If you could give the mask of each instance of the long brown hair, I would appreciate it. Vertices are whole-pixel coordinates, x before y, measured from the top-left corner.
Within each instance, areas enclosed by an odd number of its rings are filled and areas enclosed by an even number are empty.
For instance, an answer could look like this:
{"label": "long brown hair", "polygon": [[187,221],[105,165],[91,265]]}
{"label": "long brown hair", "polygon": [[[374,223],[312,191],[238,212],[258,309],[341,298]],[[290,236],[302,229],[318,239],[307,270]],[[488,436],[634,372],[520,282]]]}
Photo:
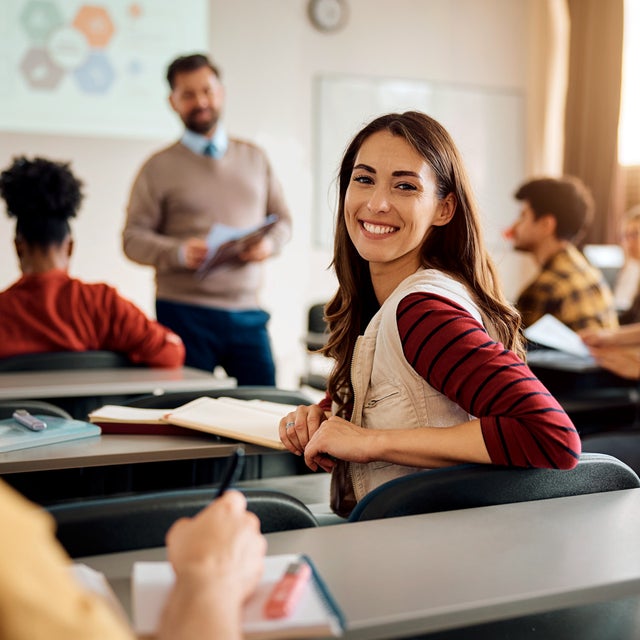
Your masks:
{"label": "long brown hair", "polygon": [[456,208],[451,221],[442,226],[431,226],[420,251],[422,266],[442,270],[465,284],[473,295],[484,317],[490,321],[500,341],[508,348],[522,356],[524,352],[520,332],[520,317],[501,292],[495,268],[484,246],[477,207],[461,157],[450,135],[437,121],[423,113],[410,111],[402,114],[394,113],[378,117],[356,134],[344,153],[338,176],[338,204],[332,265],[337,275],[339,286],[336,293],[326,306],[325,313],[329,329],[329,337],[322,353],[335,359],[335,365],[328,382],[328,392],[337,403],[342,416],[353,397],[350,379],[350,364],[356,340],[375,313],[376,303],[368,263],[359,255],[348,234],[344,214],[345,198],[357,154],[365,140],[374,133],[385,131],[405,139],[429,164],[435,175],[437,197],[441,200],[451,193],[455,196]]}

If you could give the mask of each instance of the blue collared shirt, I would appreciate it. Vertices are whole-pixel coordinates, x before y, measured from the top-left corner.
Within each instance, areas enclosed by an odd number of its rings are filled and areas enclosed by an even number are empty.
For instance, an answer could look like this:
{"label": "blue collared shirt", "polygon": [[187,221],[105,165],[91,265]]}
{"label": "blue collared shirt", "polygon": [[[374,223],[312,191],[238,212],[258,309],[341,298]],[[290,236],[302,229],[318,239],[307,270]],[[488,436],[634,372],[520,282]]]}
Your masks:
{"label": "blue collared shirt", "polygon": [[217,158],[221,158],[225,153],[228,147],[228,136],[224,128],[219,124],[216,129],[212,139],[187,129],[186,128],[181,138],[181,143],[195,153],[200,155],[204,154],[204,150],[211,141],[215,148],[215,152],[212,157]]}

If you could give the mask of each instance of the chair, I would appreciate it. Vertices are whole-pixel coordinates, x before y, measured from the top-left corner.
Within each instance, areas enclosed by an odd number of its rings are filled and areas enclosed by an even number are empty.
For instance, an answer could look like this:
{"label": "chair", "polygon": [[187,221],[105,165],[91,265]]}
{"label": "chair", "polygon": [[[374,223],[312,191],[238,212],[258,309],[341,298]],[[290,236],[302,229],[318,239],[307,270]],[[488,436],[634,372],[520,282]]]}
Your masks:
{"label": "chair", "polygon": [[10,400],[8,401],[0,401],[0,419],[11,418],[14,411],[18,409],[24,409],[28,411],[32,414],[40,414],[61,417],[67,419],[72,419],[71,415],[63,409],[51,403],[37,400]]}
{"label": "chair", "polygon": [[175,392],[158,395],[148,395],[139,397],[124,403],[128,406],[143,408],[160,408],[173,409],[200,397],[209,397],[213,398],[226,397],[250,400],[254,399],[268,401],[282,404],[301,405],[309,405],[313,401],[302,392],[297,390],[286,390],[275,387],[265,386],[243,386],[239,387],[220,388],[202,391]]}
{"label": "chair", "polygon": [[123,354],[109,351],[98,350],[96,351],[86,351],[74,352],[70,351],[56,352],[32,353],[19,355],[8,358],[0,359],[0,372],[60,370],[110,368],[116,368],[136,366]]}
{"label": "chair", "polygon": [[467,464],[422,471],[392,480],[380,486],[365,496],[356,506],[349,517],[349,521],[359,521],[536,500],[640,487],[640,478],[630,467],[612,456],[598,453],[583,453],[576,467],[570,470],[508,468],[489,465]]}
{"label": "chair", "polygon": [[[71,557],[101,554],[163,546],[167,530],[178,518],[193,516],[210,503],[215,494],[215,488],[206,488],[160,492],[77,501],[46,507],[57,523],[57,537]],[[319,525],[312,513],[301,501],[286,494],[275,491],[255,490],[248,489],[243,491],[247,500],[248,509],[259,517],[263,533],[315,527]]]}
{"label": "chair", "polygon": [[[8,358],[0,359],[0,372],[24,372],[89,369],[119,368],[136,366],[123,354],[109,351],[97,350],[75,352],[69,351],[34,353],[24,354]],[[72,396],[61,398],[38,398],[42,400],[57,405],[73,418],[85,420],[91,411],[106,404],[118,404],[126,401],[127,396]]]}
{"label": "chair", "polygon": [[582,451],[585,452],[607,454],[615,457],[633,469],[636,473],[640,474],[640,430],[620,430],[594,434],[582,437]]}
{"label": "chair", "polygon": [[304,343],[307,351],[307,361],[306,372],[300,377],[300,384],[323,391],[326,390],[326,373],[315,371],[313,366],[315,362],[319,357],[323,358],[322,363],[325,364],[327,359],[317,353],[325,344],[327,339],[327,325],[324,316],[325,303],[312,304],[308,311],[307,333],[304,339]]}

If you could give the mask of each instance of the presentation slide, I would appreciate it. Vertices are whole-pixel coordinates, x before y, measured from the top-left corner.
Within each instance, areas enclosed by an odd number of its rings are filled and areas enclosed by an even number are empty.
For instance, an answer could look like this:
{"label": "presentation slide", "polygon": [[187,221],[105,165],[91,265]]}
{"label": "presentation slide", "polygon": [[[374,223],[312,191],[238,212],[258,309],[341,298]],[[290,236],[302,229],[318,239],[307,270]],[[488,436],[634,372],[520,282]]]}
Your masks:
{"label": "presentation slide", "polygon": [[179,123],[167,103],[168,89],[165,78],[166,66],[176,55],[208,50],[208,0],[105,0],[93,3],[76,0],[11,0],[0,2],[0,130],[53,134],[148,138],[165,138],[179,132]]}

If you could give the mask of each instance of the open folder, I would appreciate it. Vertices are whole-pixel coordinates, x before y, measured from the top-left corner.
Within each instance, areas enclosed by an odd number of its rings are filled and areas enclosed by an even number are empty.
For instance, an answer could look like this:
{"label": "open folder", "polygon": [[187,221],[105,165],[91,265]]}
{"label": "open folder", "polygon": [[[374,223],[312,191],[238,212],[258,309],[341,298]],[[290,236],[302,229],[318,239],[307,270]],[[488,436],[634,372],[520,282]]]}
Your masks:
{"label": "open folder", "polygon": [[[261,581],[255,592],[245,604],[243,612],[243,627],[244,637],[255,640],[341,636],[344,626],[344,616],[309,557],[293,554],[267,556]],[[142,637],[156,634],[161,613],[175,578],[171,563],[159,561],[155,562],[134,562],[132,576],[132,613],[134,629]],[[310,565],[312,577],[295,608],[289,616],[277,619],[268,619],[263,613],[265,602],[273,587],[283,575],[289,565],[301,558]]]}
{"label": "open folder", "polygon": [[248,228],[237,228],[218,223],[213,226],[206,240],[208,248],[207,254],[203,263],[195,272],[196,277],[202,279],[212,270],[222,265],[236,261],[240,253],[244,251],[264,238],[279,220],[278,216],[270,213],[260,225]]}

